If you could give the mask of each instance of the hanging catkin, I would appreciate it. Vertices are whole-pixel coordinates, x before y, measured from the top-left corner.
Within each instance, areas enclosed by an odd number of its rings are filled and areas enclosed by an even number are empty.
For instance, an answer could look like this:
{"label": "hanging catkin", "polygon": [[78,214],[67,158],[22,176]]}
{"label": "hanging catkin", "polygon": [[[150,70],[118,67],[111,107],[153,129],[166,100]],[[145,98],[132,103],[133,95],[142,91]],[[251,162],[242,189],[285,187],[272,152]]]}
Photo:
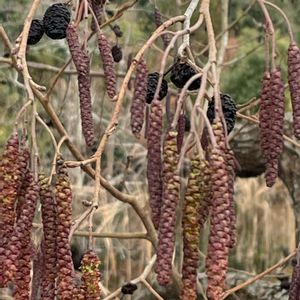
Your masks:
{"label": "hanging catkin", "polygon": [[67,169],[62,158],[58,156],[56,163],[57,172],[55,188],[55,196],[57,212],[56,220],[57,224],[56,242],[57,252],[57,265],[58,269],[57,288],[57,295],[60,300],[66,300],[73,299],[73,265],[69,240],[69,236],[72,223],[72,194],[70,182]]}
{"label": "hanging catkin", "polygon": [[[213,192],[212,206],[210,220],[210,228],[206,264],[206,270],[208,282],[207,293],[208,298],[214,300],[220,300],[225,286],[226,273],[228,266],[228,259],[230,239],[230,229],[231,225],[229,208],[230,202],[228,191],[228,172],[226,163],[221,149],[225,147],[224,143],[219,145],[211,150],[210,162],[212,171],[212,194]],[[224,137],[224,131],[220,120],[215,120],[213,126],[214,133],[217,139],[220,134]],[[224,141],[224,138],[220,136],[220,141]]]}
{"label": "hanging catkin", "polygon": [[148,72],[147,67],[145,62],[142,58],[137,65],[136,72],[136,77],[135,81],[134,94],[130,110],[131,114],[131,129],[133,134],[138,138],[140,138],[140,133],[143,126],[144,120],[144,114],[146,102],[147,86],[147,78]]}
{"label": "hanging catkin", "polygon": [[74,62],[78,75],[78,84],[80,103],[81,121],[83,134],[87,145],[91,148],[93,146],[95,141],[93,124],[92,113],[92,107],[90,89],[91,83],[90,74],[89,57],[87,51],[82,48],[80,44],[78,34],[75,25],[72,23],[70,23],[66,31],[68,43],[72,58]]}
{"label": "hanging catkin", "polygon": [[[156,27],[158,27],[162,25],[162,17],[160,12],[158,8],[156,7],[155,6],[154,13],[154,18]],[[161,36],[165,49],[168,46],[171,40],[171,38],[169,34],[165,33],[166,34],[162,34]]]}
{"label": "hanging catkin", "polygon": [[300,51],[298,47],[295,42],[291,42],[288,49],[288,79],[290,92],[291,96],[293,113],[293,122],[294,134],[297,139],[300,139]]}
{"label": "hanging catkin", "polygon": [[147,154],[147,176],[148,182],[151,213],[152,220],[156,229],[158,229],[159,225],[161,212],[162,202],[162,172],[161,149],[162,127],[163,126],[162,113],[162,103],[158,100],[154,100],[151,105],[151,109],[149,117],[149,124],[147,142],[148,153]]}
{"label": "hanging catkin", "polygon": [[116,76],[114,68],[114,63],[109,42],[103,33],[99,33],[98,36],[98,46],[102,60],[103,64],[104,74],[107,93],[109,97],[113,100],[117,100],[115,98],[117,92],[116,89]]}
{"label": "hanging catkin", "polygon": [[191,159],[191,168],[188,180],[183,206],[182,226],[183,232],[183,254],[182,277],[182,282],[183,284],[181,296],[181,300],[197,300],[197,275],[199,259],[199,251],[198,247],[199,241],[199,231],[198,212],[200,204],[203,200],[203,185],[205,162],[196,156],[195,158]]}
{"label": "hanging catkin", "polygon": [[289,289],[289,300],[298,300],[300,296],[300,266],[299,262],[297,262],[293,270],[292,277]]}
{"label": "hanging catkin", "polygon": [[179,177],[177,173],[178,158],[177,147],[177,131],[171,131],[167,134],[164,146],[163,157],[163,204],[160,217],[158,241],[157,252],[157,259],[155,272],[157,273],[157,280],[160,285],[166,285],[170,283],[171,279],[172,259],[175,243],[176,208],[179,200]]}
{"label": "hanging catkin", "polygon": [[43,255],[44,262],[42,270],[41,293],[41,298],[44,300],[50,300],[55,298],[56,289],[55,286],[55,281],[57,274],[57,270],[56,263],[57,265],[56,244],[57,227],[56,216],[56,208],[54,199],[54,195],[51,187],[48,183],[48,179],[42,173],[39,177],[40,191],[40,197],[42,218],[43,226],[43,236],[41,248]]}

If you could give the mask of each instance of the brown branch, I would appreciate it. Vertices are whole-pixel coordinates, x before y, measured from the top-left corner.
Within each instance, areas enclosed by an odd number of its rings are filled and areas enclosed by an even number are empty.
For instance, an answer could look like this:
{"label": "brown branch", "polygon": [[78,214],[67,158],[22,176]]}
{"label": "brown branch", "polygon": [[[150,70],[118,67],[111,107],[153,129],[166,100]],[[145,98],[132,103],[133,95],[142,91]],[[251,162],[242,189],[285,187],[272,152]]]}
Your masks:
{"label": "brown branch", "polygon": [[286,263],[297,254],[295,249],[293,252],[286,257],[267,269],[261,273],[250,279],[227,291],[223,294],[221,299],[225,299],[230,295],[247,286],[262,278],[266,275],[268,274],[282,265]]}

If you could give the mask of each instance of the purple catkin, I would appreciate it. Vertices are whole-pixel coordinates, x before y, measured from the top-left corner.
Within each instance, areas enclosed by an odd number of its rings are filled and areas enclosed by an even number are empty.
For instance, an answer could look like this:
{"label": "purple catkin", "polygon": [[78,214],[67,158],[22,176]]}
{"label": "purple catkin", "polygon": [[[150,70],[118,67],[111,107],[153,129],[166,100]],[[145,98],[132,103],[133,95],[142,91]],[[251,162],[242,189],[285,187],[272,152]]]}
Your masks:
{"label": "purple catkin", "polygon": [[80,103],[81,121],[83,134],[87,145],[91,148],[93,146],[95,141],[93,124],[92,111],[92,106],[90,90],[91,85],[90,72],[90,62],[89,57],[87,51],[82,48],[80,44],[78,34],[75,26],[73,23],[68,25],[68,27],[66,31],[67,35],[67,40],[72,58],[76,67],[78,76],[78,84]]}
{"label": "purple catkin", "polygon": [[102,60],[103,64],[105,79],[106,88],[108,96],[114,101],[116,97],[117,90],[116,89],[116,81],[117,83],[114,67],[114,63],[111,51],[111,48],[107,39],[103,33],[99,33],[98,36],[98,46]]}
{"label": "purple catkin", "polygon": [[162,103],[158,100],[154,100],[151,105],[151,109],[149,117],[149,123],[147,143],[148,152],[147,157],[148,162],[147,167],[147,175],[149,191],[151,214],[152,220],[156,229],[158,229],[160,220],[162,201],[162,172],[161,149],[161,142],[163,121],[162,120]]}
{"label": "purple catkin", "polygon": [[[89,4],[97,20],[99,26],[102,22],[103,6],[104,5],[100,2],[102,1],[94,0],[89,0]],[[97,27],[98,28],[94,17],[92,17],[91,28],[92,31],[97,31]]]}
{"label": "purple catkin", "polygon": [[177,148],[178,154],[180,154],[184,139],[185,130],[186,126],[186,117],[183,113],[179,115],[177,127],[178,132],[177,139]]}
{"label": "purple catkin", "polygon": [[140,133],[142,129],[144,121],[144,114],[146,102],[147,86],[147,76],[148,72],[147,67],[145,62],[142,58],[138,64],[137,63],[136,76],[135,83],[134,94],[130,110],[131,114],[131,127],[132,133],[137,137],[135,138],[140,138]]}
{"label": "purple catkin", "polygon": [[299,261],[294,267],[292,275],[292,277],[289,290],[289,300],[298,300],[300,296],[300,266]]}
{"label": "purple catkin", "polygon": [[288,79],[290,92],[291,96],[293,115],[293,122],[294,136],[298,139],[300,139],[300,51],[298,47],[295,42],[291,42],[288,49]]}
{"label": "purple catkin", "polygon": [[228,190],[229,190],[228,183],[229,179],[228,170],[222,149],[225,147],[224,142],[224,130],[220,121],[221,120],[215,120],[213,126],[214,133],[217,139],[221,134],[220,141],[217,147],[212,149],[210,161],[212,172],[212,190],[213,196],[210,220],[210,229],[206,262],[206,271],[208,280],[207,295],[209,299],[215,300],[219,300],[224,290],[225,284],[226,274],[228,266],[228,261],[230,238],[231,223],[230,218],[230,202]]}
{"label": "purple catkin", "polygon": [[57,276],[57,270],[56,263],[57,265],[56,242],[57,229],[56,214],[57,214],[53,191],[51,187],[48,183],[48,178],[41,174],[39,177],[40,191],[40,197],[42,218],[43,228],[43,238],[42,242],[41,249],[43,256],[44,261],[42,270],[41,293],[41,299],[46,300],[50,300],[55,298],[55,280]]}
{"label": "purple catkin", "polygon": [[57,295],[60,300],[66,300],[73,299],[73,291],[74,287],[73,280],[73,264],[71,254],[71,250],[69,241],[69,237],[72,224],[72,192],[68,172],[66,167],[62,158],[58,157],[56,162],[57,170],[57,174],[55,188],[55,197],[57,210],[56,223],[57,221],[56,231],[57,235],[56,240],[57,268],[58,268],[57,287]]}
{"label": "purple catkin", "polygon": [[44,265],[43,252],[41,248],[42,247],[39,247],[33,246],[33,250],[32,269],[32,273],[31,294],[31,300],[32,300],[38,299],[45,300],[41,295],[40,290],[43,274],[43,263]]}
{"label": "purple catkin", "polygon": [[197,300],[197,273],[199,261],[199,251],[198,247],[199,241],[200,231],[198,219],[198,212],[200,204],[203,200],[203,195],[204,180],[204,170],[206,165],[204,161],[197,157],[191,159],[191,168],[188,180],[183,206],[182,226],[183,232],[183,253],[182,276],[182,281],[183,285],[181,295],[182,300]]}
{"label": "purple catkin", "polygon": [[177,131],[169,131],[166,137],[163,154],[164,161],[163,168],[163,204],[160,218],[158,239],[156,267],[155,271],[157,274],[157,280],[159,284],[163,286],[168,284],[171,282],[172,260],[175,242],[176,209],[179,199],[179,177],[177,173],[178,158],[177,147]]}
{"label": "purple catkin", "polygon": [[[23,274],[23,269],[25,273],[26,271],[24,265],[26,260],[29,265],[30,259],[28,258],[29,252],[23,253],[24,249],[31,244],[31,234],[32,224],[35,212],[37,201],[39,194],[39,187],[38,183],[34,179],[32,171],[26,173],[26,177],[25,179],[28,183],[26,190],[25,196],[25,200],[22,206],[22,210],[14,228],[14,230],[10,237],[10,240],[6,248],[5,254],[4,265],[4,276],[7,281],[11,281],[14,277],[16,278],[24,276],[28,273]],[[18,261],[23,260],[21,269],[18,268]],[[29,287],[30,278],[28,282],[25,283],[28,284],[28,291]]]}
{"label": "purple catkin", "polygon": [[[155,24],[157,28],[162,25],[162,17],[160,12],[158,8],[156,7],[155,6],[154,15]],[[165,33],[166,34],[162,34],[161,36],[165,49],[168,46],[171,40],[171,38],[169,34]]]}

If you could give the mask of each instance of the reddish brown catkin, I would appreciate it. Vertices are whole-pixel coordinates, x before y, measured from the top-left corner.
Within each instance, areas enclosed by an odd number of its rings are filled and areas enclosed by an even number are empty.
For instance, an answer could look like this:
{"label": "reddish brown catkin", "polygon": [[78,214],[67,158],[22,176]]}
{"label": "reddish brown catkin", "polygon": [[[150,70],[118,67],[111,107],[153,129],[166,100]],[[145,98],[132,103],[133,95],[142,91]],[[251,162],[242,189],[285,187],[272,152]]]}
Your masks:
{"label": "reddish brown catkin", "polygon": [[82,273],[82,278],[81,278],[83,283],[81,287],[81,289],[84,293],[84,299],[96,300],[100,300],[100,295],[101,291],[99,283],[101,278],[101,273],[100,275],[99,267],[101,263],[97,255],[94,251],[90,250],[88,250],[84,255],[81,262],[81,266],[80,269]]}
{"label": "reddish brown catkin", "polygon": [[266,163],[266,171],[265,175],[266,181],[266,185],[269,187],[273,186],[277,178],[278,174],[278,166],[279,158],[282,152],[283,148],[283,136],[284,114],[284,83],[281,77],[281,72],[278,68],[271,71],[270,76],[271,76],[270,81],[271,90],[270,94],[272,100],[270,105],[271,111],[271,120],[269,136],[270,150],[269,157]]}
{"label": "reddish brown catkin", "polygon": [[[23,278],[27,286],[28,294],[29,292],[30,272],[28,272],[30,260],[28,257],[30,251],[23,253],[23,249],[30,245],[31,241],[31,234],[32,224],[35,212],[37,201],[39,194],[39,187],[38,183],[34,179],[32,171],[27,171],[25,180],[29,183],[28,184],[25,195],[25,199],[20,216],[17,220],[14,230],[10,237],[10,241],[7,246],[5,253],[4,268],[4,275],[6,280],[9,281],[15,278]],[[23,258],[22,267],[18,269],[18,264]],[[25,293],[25,288],[21,286],[21,291],[19,290],[20,293]],[[27,268],[23,265],[24,261],[28,262],[27,263]],[[24,257],[25,254],[27,257]]]}
{"label": "reddish brown catkin", "polygon": [[57,175],[55,187],[55,195],[57,211],[57,237],[56,241],[57,249],[57,265],[58,269],[57,288],[57,295],[60,300],[66,300],[73,299],[73,265],[69,240],[69,236],[72,223],[72,194],[70,182],[67,169],[62,158],[58,157],[56,162],[57,170]]}
{"label": "reddish brown catkin", "polygon": [[105,81],[107,93],[110,98],[114,101],[116,100],[116,81],[117,83],[114,67],[114,63],[111,51],[111,48],[107,39],[103,33],[99,33],[98,36],[98,46],[102,59],[105,78]]}
{"label": "reddish brown catkin", "polygon": [[288,79],[290,92],[291,96],[293,113],[293,124],[294,134],[297,139],[300,139],[300,52],[299,48],[295,42],[291,42],[288,49]]}
{"label": "reddish brown catkin", "polygon": [[191,168],[189,176],[184,200],[183,209],[182,225],[183,231],[183,252],[182,281],[183,285],[181,295],[181,300],[197,300],[197,274],[199,259],[199,251],[198,247],[199,241],[199,232],[198,211],[203,195],[202,191],[203,185],[205,162],[196,157],[191,160]]}
{"label": "reddish brown catkin", "polygon": [[155,272],[157,273],[157,280],[160,285],[166,285],[171,282],[172,259],[175,243],[176,208],[179,200],[179,177],[177,173],[178,158],[177,147],[177,131],[170,131],[166,137],[163,154],[164,161],[163,178],[163,203],[160,220],[159,228],[157,252],[157,259]]}
{"label": "reddish brown catkin", "polygon": [[4,287],[4,275],[3,263],[6,256],[5,253],[5,249],[11,237],[12,232],[13,232],[16,214],[15,213],[15,204],[20,187],[22,183],[22,178],[24,175],[24,162],[25,164],[25,169],[27,164],[26,159],[26,154],[19,153],[19,142],[17,133],[13,133],[6,143],[4,152],[1,156],[0,165],[0,287]]}
{"label": "reddish brown catkin", "polygon": [[[103,6],[102,1],[96,0],[89,0],[89,3],[94,14],[96,18],[99,25],[101,24],[102,20]],[[91,28],[92,31],[97,31],[97,25],[96,25],[94,17],[92,17]]]}
{"label": "reddish brown catkin", "polygon": [[56,246],[56,238],[57,232],[56,223],[56,207],[54,199],[54,195],[51,187],[48,183],[48,179],[42,173],[39,177],[40,191],[40,197],[42,218],[43,226],[43,237],[41,249],[43,254],[43,259],[44,259],[42,276],[41,289],[41,300],[50,300],[55,298],[56,289],[55,286],[55,281],[57,274],[57,269],[56,265],[57,261]]}
{"label": "reddish brown catkin", "polygon": [[[210,157],[210,161],[212,170],[212,190],[213,194],[212,207],[210,219],[210,224],[211,224],[209,236],[206,264],[206,271],[208,280],[207,295],[210,300],[220,300],[225,286],[226,273],[228,266],[228,261],[230,237],[230,209],[229,211],[230,201],[228,191],[228,172],[225,160],[221,148],[225,145],[217,145],[219,146],[213,149]],[[217,137],[220,133],[219,128],[220,121],[215,121],[213,125],[214,132]],[[221,134],[224,134],[222,129]]]}
{"label": "reddish brown catkin", "polygon": [[140,138],[140,133],[142,129],[144,121],[144,115],[146,99],[147,91],[147,78],[148,72],[147,67],[145,62],[142,58],[137,65],[136,72],[136,77],[135,81],[134,94],[130,110],[131,114],[131,127],[132,133],[137,137],[135,138]]}
{"label": "reddish brown catkin", "polygon": [[178,120],[177,129],[178,129],[177,142],[177,147],[178,155],[181,151],[181,149],[183,144],[185,131],[186,123],[186,118],[184,114],[183,113],[179,116]]}
{"label": "reddish brown catkin", "polygon": [[32,273],[31,294],[31,300],[39,299],[43,300],[43,299],[40,295],[40,289],[42,281],[43,271],[43,263],[44,265],[43,255],[41,247],[37,246],[33,246],[33,250],[32,269]]}
{"label": "reddish brown catkin", "polygon": [[92,113],[92,106],[90,90],[91,85],[90,72],[90,62],[89,57],[87,51],[82,48],[80,44],[78,35],[75,24],[69,24],[66,32],[67,36],[67,40],[72,58],[76,67],[78,75],[78,85],[80,102],[80,106],[82,129],[83,133],[86,143],[89,147],[93,147],[95,140]]}
{"label": "reddish brown catkin", "polygon": [[[162,25],[162,19],[161,14],[158,8],[156,7],[155,6],[154,15],[154,16],[156,27],[158,27]],[[171,40],[171,39],[170,35],[166,33],[167,34],[162,34],[161,37],[165,48],[167,48],[167,47],[169,44]]]}
{"label": "reddish brown catkin", "polygon": [[300,296],[300,265],[298,262],[297,264],[293,270],[292,277],[289,290],[289,300],[298,300]]}
{"label": "reddish brown catkin", "polygon": [[155,99],[151,104],[151,109],[149,119],[149,123],[147,143],[148,152],[147,155],[147,175],[149,191],[149,201],[151,210],[151,214],[152,220],[156,229],[158,229],[160,220],[162,201],[162,170],[161,151],[162,123],[162,114],[163,114],[161,101]]}

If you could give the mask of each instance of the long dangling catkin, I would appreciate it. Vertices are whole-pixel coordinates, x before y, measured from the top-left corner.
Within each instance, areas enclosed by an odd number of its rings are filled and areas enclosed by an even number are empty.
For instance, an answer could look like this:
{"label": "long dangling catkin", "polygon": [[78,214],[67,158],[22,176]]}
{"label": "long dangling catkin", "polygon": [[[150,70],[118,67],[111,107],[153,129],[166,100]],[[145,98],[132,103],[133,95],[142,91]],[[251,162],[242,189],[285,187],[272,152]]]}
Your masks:
{"label": "long dangling catkin", "polygon": [[290,92],[291,96],[293,113],[293,122],[294,136],[298,139],[300,139],[300,52],[299,48],[295,42],[291,42],[288,49],[288,79]]}
{"label": "long dangling catkin", "polygon": [[72,58],[76,67],[78,75],[78,85],[80,102],[80,106],[82,129],[83,133],[86,143],[89,147],[93,146],[95,141],[93,124],[92,111],[92,107],[90,89],[91,84],[90,73],[90,62],[88,54],[85,50],[81,48],[77,31],[76,27],[73,23],[68,25],[66,32],[67,36],[67,40]]}
{"label": "long dangling catkin", "polygon": [[159,100],[154,100],[151,105],[151,109],[149,117],[149,124],[147,142],[148,153],[147,154],[147,175],[149,191],[149,201],[151,210],[151,214],[152,220],[156,229],[158,229],[160,220],[162,201],[162,169],[161,152],[161,148],[162,128],[163,124],[162,115],[163,117],[162,105]]}
{"label": "long dangling catkin", "polygon": [[[154,14],[154,18],[156,26],[157,27],[158,27],[162,25],[162,19],[161,14],[158,8],[156,7],[155,6]],[[166,34],[162,34],[161,37],[165,48],[167,48],[167,47],[169,44],[171,40],[171,38],[169,34],[165,33]]]}
{"label": "long dangling catkin", "polygon": [[100,300],[100,295],[101,291],[99,283],[101,278],[101,273],[100,275],[99,267],[101,263],[97,255],[94,251],[90,250],[88,250],[84,255],[81,262],[81,266],[80,269],[82,273],[82,275],[81,279],[83,283],[81,287],[81,289],[84,293],[84,299],[96,300]]}
{"label": "long dangling catkin", "polygon": [[106,88],[108,96],[113,100],[115,100],[116,92],[116,81],[117,83],[114,67],[114,63],[111,51],[111,48],[107,39],[103,33],[99,33],[98,36],[98,46],[102,60],[103,64],[105,79]]}
{"label": "long dangling catkin", "polygon": [[191,168],[189,176],[183,205],[182,227],[183,231],[183,252],[182,277],[182,281],[183,285],[181,295],[181,300],[197,300],[197,274],[199,259],[199,250],[198,248],[200,232],[199,231],[198,212],[200,204],[203,200],[203,192],[202,194],[203,185],[205,162],[196,156],[195,158],[191,159]]}
{"label": "long dangling catkin", "polygon": [[272,100],[270,104],[270,120],[269,138],[270,148],[270,152],[267,158],[266,163],[266,171],[265,175],[266,181],[266,185],[269,187],[273,186],[278,176],[278,161],[283,149],[283,136],[284,114],[284,83],[281,77],[281,72],[278,68],[271,71],[270,76],[270,96]]}
{"label": "long dangling catkin", "polygon": [[177,173],[178,158],[177,147],[177,131],[171,131],[167,134],[164,146],[163,155],[163,204],[160,219],[157,252],[157,259],[155,272],[157,273],[157,280],[160,285],[166,285],[170,283],[172,266],[172,259],[175,243],[176,208],[179,200],[179,177]]}
{"label": "long dangling catkin", "polygon": [[[25,199],[20,216],[17,220],[14,230],[10,237],[10,240],[8,244],[5,252],[4,267],[4,276],[7,282],[11,280],[15,277],[18,278],[27,278],[26,284],[28,284],[28,292],[29,288],[30,277],[28,271],[29,265],[26,269],[23,264],[25,260],[28,266],[30,259],[28,258],[29,253],[27,250],[24,254],[23,249],[30,245],[31,241],[31,234],[32,224],[35,212],[37,201],[39,194],[39,187],[38,183],[34,179],[32,171],[27,171],[25,179],[28,183],[25,194]],[[22,267],[18,269],[18,264],[23,258]],[[25,291],[23,286],[21,292],[19,289],[19,293],[24,293]],[[24,257],[25,254],[27,257]]]}
{"label": "long dangling catkin", "polygon": [[300,265],[297,261],[297,263],[293,270],[292,277],[289,290],[289,300],[298,300],[300,295]]}
{"label": "long dangling catkin", "polygon": [[145,62],[142,58],[137,65],[136,72],[136,77],[135,81],[134,94],[130,110],[131,114],[131,129],[133,134],[138,138],[140,138],[140,133],[142,129],[144,121],[144,114],[146,102],[147,88],[147,76],[148,72],[147,67]]}
{"label": "long dangling catkin", "polygon": [[[226,274],[228,266],[228,261],[230,238],[230,212],[229,208],[230,204],[228,183],[229,179],[227,166],[224,158],[222,149],[225,145],[219,145],[211,151],[210,162],[212,170],[212,190],[213,194],[212,207],[210,219],[210,229],[206,262],[206,271],[208,280],[207,295],[209,299],[216,300],[221,299],[221,295],[223,292],[225,285]],[[224,130],[219,120],[215,120],[213,126],[214,133],[217,138],[220,134],[224,135]],[[219,138],[222,142],[223,137]]]}
{"label": "long dangling catkin", "polygon": [[43,261],[44,259],[43,268],[41,286],[41,299],[46,300],[50,300],[55,298],[56,289],[55,286],[55,281],[57,274],[57,270],[56,263],[57,265],[56,242],[57,229],[56,214],[57,214],[53,191],[51,187],[48,183],[48,179],[42,173],[39,177],[40,191],[40,197],[42,218],[43,228],[43,238],[41,248],[43,255]]}
{"label": "long dangling catkin", "polygon": [[[102,21],[103,5],[101,2],[102,1],[94,0],[89,0],[89,3],[94,14],[97,20],[98,24],[99,25],[100,25]],[[92,16],[91,29],[93,31],[97,31],[97,26],[95,22],[95,20]]]}
{"label": "long dangling catkin", "polygon": [[67,169],[62,158],[58,157],[56,162],[57,172],[55,188],[55,194],[57,213],[56,219],[57,225],[57,239],[56,237],[58,275],[57,282],[57,295],[60,300],[66,300],[73,299],[73,265],[69,240],[69,236],[72,223],[72,194],[70,182]]}

